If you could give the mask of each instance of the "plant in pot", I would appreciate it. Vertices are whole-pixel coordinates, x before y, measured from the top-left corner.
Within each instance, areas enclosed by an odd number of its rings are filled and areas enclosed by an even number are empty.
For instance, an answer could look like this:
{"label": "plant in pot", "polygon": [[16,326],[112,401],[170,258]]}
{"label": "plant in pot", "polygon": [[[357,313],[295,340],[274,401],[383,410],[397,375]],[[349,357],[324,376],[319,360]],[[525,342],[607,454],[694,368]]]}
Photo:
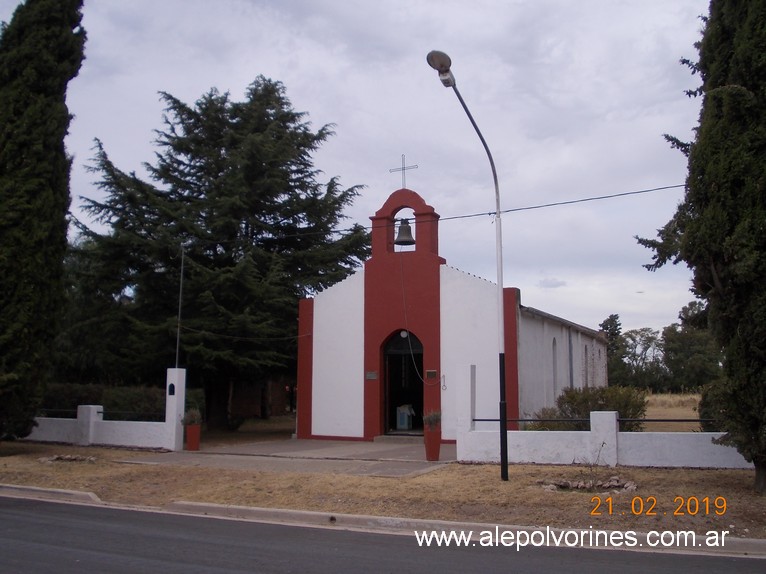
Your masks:
{"label": "plant in pot", "polygon": [[186,450],[193,451],[199,450],[200,444],[202,417],[200,410],[196,408],[191,408],[186,411],[181,420],[182,425],[185,427],[186,443]]}
{"label": "plant in pot", "polygon": [[424,434],[424,438],[427,461],[439,461],[441,437],[441,430],[440,426],[441,420],[441,411],[430,411],[423,414]]}

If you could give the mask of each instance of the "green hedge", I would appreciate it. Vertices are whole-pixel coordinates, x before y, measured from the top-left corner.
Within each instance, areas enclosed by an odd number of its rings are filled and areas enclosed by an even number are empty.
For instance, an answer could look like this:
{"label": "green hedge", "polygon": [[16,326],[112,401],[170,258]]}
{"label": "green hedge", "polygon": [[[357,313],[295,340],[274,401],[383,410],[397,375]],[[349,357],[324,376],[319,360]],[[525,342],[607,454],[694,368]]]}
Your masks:
{"label": "green hedge", "polygon": [[[114,387],[101,385],[56,383],[48,385],[45,391],[40,412],[41,416],[75,418],[78,405],[103,405],[105,420],[122,420],[163,421],[165,412],[165,389],[154,387]],[[186,389],[186,409],[193,407],[204,411],[204,392],[200,389]]]}
{"label": "green hedge", "polygon": [[[645,391],[632,387],[616,387],[593,387],[582,389],[567,389],[556,399],[556,408],[550,407],[542,409],[533,415],[536,419],[555,419],[551,421],[529,423],[525,426],[527,430],[590,430],[590,411],[617,411],[622,419],[641,419],[645,417],[647,406],[647,395]],[[630,422],[620,422],[620,431],[639,431],[643,429],[643,421],[634,421]],[[587,419],[578,421],[566,420],[568,419]]]}

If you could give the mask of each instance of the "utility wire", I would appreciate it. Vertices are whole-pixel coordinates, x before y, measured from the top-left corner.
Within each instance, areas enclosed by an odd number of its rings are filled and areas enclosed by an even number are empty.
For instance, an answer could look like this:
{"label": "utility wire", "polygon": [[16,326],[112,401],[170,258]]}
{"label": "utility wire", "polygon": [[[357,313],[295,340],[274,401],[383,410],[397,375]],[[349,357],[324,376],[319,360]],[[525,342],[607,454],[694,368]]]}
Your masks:
{"label": "utility wire", "polygon": [[[640,190],[575,199],[506,209],[501,211],[502,214],[535,210],[568,205],[619,198],[685,187],[685,183],[676,185],[664,186]],[[269,238],[275,240],[302,237],[307,237],[313,235],[328,235],[350,233],[361,229],[370,230],[381,227],[390,227],[392,224],[362,226],[357,224],[353,227],[339,230],[307,231],[283,235],[277,234]],[[439,221],[447,221],[489,216],[494,216],[497,212],[491,211],[443,217],[439,217]],[[224,245],[228,243],[238,243],[239,240],[210,240],[196,239],[193,241],[198,244]]]}
{"label": "utility wire", "polygon": [[[603,200],[635,195],[643,194],[671,189],[683,188],[686,184],[679,184],[677,185],[665,186],[648,189],[605,195],[542,204],[501,210],[502,214],[515,212],[528,211],[558,206],[575,204]],[[484,212],[471,214],[443,217],[440,219],[441,221],[470,218],[495,215],[494,211],[490,212]]]}

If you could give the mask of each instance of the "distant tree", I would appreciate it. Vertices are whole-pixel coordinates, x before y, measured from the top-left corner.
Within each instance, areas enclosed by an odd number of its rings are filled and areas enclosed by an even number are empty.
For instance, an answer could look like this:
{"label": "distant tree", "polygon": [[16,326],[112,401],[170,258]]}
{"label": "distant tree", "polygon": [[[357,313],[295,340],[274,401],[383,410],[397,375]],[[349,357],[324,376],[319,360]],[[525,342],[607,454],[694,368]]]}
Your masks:
{"label": "distant tree", "polygon": [[642,328],[626,331],[623,336],[625,343],[625,355],[624,360],[627,366],[627,374],[626,381],[627,385],[659,392],[667,390],[667,370],[663,361],[663,343],[659,332],[650,328]]}
{"label": "distant tree", "polygon": [[599,325],[601,330],[605,334],[607,341],[607,377],[609,386],[624,386],[628,384],[628,372],[625,358],[626,352],[626,344],[622,332],[621,322],[618,314],[612,314]]}
{"label": "distant tree", "polygon": [[665,327],[662,334],[664,364],[668,371],[668,391],[675,392],[695,390],[707,384],[720,384],[723,376],[723,356],[720,348],[707,327],[698,327],[698,319],[701,308],[700,303],[695,301],[684,307],[679,315],[680,324],[675,323]]}
{"label": "distant tree", "polygon": [[655,251],[654,262],[647,267],[654,270],[669,261],[686,263],[693,270],[693,289],[696,296],[706,302],[710,329],[724,352],[726,377],[713,389],[725,432],[722,442],[734,446],[756,469],[755,487],[760,494],[766,493],[766,232],[766,60],[763,56],[766,43],[766,0],[712,0],[701,41],[696,44],[700,54],[698,63],[685,62],[701,77],[702,86],[693,93],[704,96],[694,142],[677,146],[688,154],[688,172],[685,197],[674,216],[659,232],[657,240],[638,240]]}
{"label": "distant tree", "polygon": [[259,76],[248,89],[245,102],[236,102],[212,89],[191,107],[165,92],[161,95],[167,107],[163,130],[157,132],[156,163],[145,165],[152,183],[118,170],[98,141],[93,171],[99,175],[105,201],[87,201],[87,211],[110,230],[105,235],[82,227],[85,238],[74,256],[89,260],[74,266],[92,274],[73,283],[99,289],[97,300],[103,312],[103,327],[86,322],[86,316],[72,322],[70,336],[76,337],[80,329],[112,329],[123,324],[119,338],[101,346],[106,354],[101,369],[119,370],[135,382],[163,381],[164,369],[174,363],[181,266],[183,260],[181,362],[189,368],[188,381],[205,387],[208,422],[211,426],[232,425],[231,406],[237,386],[258,384],[289,369],[295,362],[298,300],[345,278],[369,253],[369,236],[360,225],[341,233],[344,210],[358,194],[359,187],[341,188],[336,177],[321,185],[311,156],[332,133],[328,125],[312,132],[303,113],[294,112],[281,84]]}
{"label": "distant tree", "polygon": [[0,27],[0,435],[25,436],[31,431],[41,388],[50,375],[53,345],[64,300],[63,262],[67,244],[70,161],[66,154],[64,141],[71,118],[65,100],[68,82],[78,74],[84,55],[85,32],[81,27],[82,0],[28,0],[17,8],[10,23]]}

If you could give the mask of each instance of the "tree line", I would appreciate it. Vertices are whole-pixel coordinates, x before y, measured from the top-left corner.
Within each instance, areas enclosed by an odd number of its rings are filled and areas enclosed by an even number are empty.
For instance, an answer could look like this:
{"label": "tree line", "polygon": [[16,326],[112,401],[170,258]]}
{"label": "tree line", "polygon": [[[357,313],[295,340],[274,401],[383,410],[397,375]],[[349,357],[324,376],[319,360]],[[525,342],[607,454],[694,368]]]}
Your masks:
{"label": "tree line", "polygon": [[623,332],[619,316],[613,313],[599,325],[607,339],[607,362],[608,382],[610,386],[629,386],[656,392],[699,392],[703,386],[720,382],[724,376],[723,355],[721,348],[716,342],[710,330],[701,319],[704,306],[698,301],[693,301],[683,308],[679,315],[679,322],[664,327],[661,331],[646,327]]}

